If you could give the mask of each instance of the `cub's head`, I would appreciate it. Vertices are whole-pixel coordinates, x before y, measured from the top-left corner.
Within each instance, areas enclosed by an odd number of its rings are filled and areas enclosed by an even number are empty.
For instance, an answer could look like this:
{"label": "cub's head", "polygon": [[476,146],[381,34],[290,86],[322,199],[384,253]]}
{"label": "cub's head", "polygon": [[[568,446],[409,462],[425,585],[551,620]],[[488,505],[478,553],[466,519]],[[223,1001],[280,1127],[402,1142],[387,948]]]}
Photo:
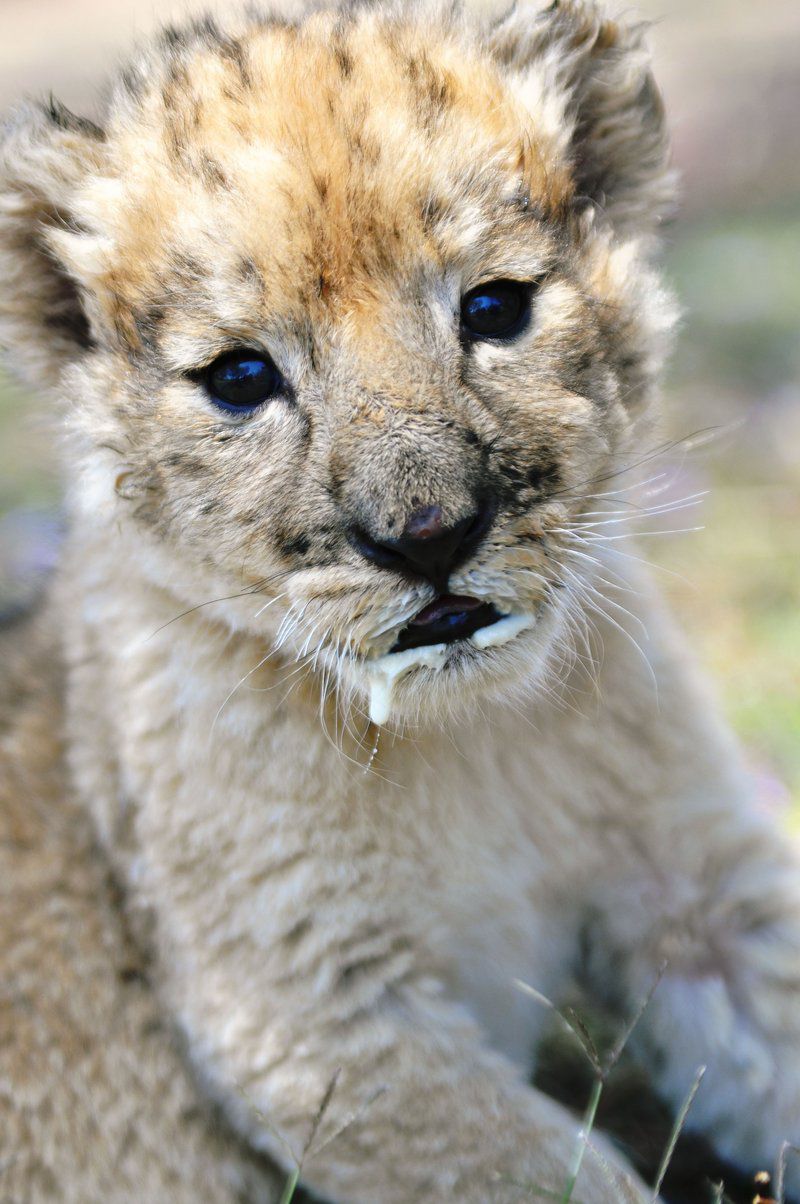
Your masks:
{"label": "cub's head", "polygon": [[500,20],[482,22],[440,6],[382,4],[316,12],[293,21],[249,18],[222,30],[209,20],[163,34],[116,80],[100,127],[56,105],[22,108],[7,127],[0,155],[0,333],[12,367],[62,399],[73,432],[76,521],[134,534],[141,570],[188,608],[225,594],[216,614],[280,647],[279,657],[308,659],[322,679],[373,692],[373,716],[432,714],[456,701],[539,677],[567,624],[590,595],[594,559],[585,542],[612,492],[614,474],[636,449],[669,322],[669,307],[645,258],[671,194],[660,105],[637,28],[606,19],[591,3],[557,0],[543,12],[523,2]]}

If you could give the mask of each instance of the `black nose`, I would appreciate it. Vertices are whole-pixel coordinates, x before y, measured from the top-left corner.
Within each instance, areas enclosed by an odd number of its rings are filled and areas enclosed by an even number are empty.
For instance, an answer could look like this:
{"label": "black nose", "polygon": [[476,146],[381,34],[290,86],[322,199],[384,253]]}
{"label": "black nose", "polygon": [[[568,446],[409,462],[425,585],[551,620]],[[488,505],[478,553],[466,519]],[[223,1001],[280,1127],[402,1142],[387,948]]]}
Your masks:
{"label": "black nose", "polygon": [[362,527],[353,528],[351,535],[352,542],[366,559],[377,565],[428,579],[442,592],[446,592],[447,581],[453,569],[472,553],[491,526],[495,507],[483,502],[477,510],[450,527],[444,527],[442,508],[437,505],[429,506],[414,513],[408,520],[400,538],[388,540],[376,540]]}

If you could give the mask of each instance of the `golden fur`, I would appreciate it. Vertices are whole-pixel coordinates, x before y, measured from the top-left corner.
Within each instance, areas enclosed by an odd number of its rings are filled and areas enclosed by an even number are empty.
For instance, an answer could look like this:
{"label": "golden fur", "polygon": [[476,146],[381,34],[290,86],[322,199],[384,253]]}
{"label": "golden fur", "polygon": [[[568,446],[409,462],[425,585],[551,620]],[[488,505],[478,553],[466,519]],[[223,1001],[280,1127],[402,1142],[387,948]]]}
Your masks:
{"label": "golden fur", "polygon": [[[518,1200],[525,1182],[561,1191],[576,1148],[577,1123],[526,1078],[543,1015],[516,979],[557,998],[576,974],[628,1014],[669,964],[635,1037],[658,1090],[677,1105],[701,1062],[709,1068],[691,1118],[733,1162],[759,1166],[800,1133],[800,895],[797,857],[753,810],[744,773],[635,562],[614,552],[620,474],[652,447],[653,390],[674,314],[649,258],[672,192],[661,109],[637,26],[610,20],[589,3],[566,1],[482,21],[434,5],[390,4],[166,30],[115,81],[101,129],[54,105],[22,107],[7,125],[0,153],[0,334],[13,366],[66,412],[70,534],[40,638],[12,673],[4,707],[2,996],[1,1187],[11,1201],[268,1200],[277,1197],[265,1154],[286,1169],[307,1145],[321,1101],[333,1090],[303,1163],[303,1183],[337,1204]],[[454,648],[440,669],[417,669],[400,680],[387,727],[376,733],[363,712],[370,664],[436,593],[430,584],[374,567],[352,543],[355,528],[391,541],[414,511],[436,504],[454,525],[487,493],[495,509],[492,528],[447,587],[537,622],[499,649]],[[239,346],[267,349],[289,386],[248,417],[219,412],[198,379],[215,357]],[[465,344],[458,334],[459,297],[483,280],[535,280],[532,320],[513,341]],[[645,1193],[610,1148],[587,1151],[575,1198],[599,1204]]]}

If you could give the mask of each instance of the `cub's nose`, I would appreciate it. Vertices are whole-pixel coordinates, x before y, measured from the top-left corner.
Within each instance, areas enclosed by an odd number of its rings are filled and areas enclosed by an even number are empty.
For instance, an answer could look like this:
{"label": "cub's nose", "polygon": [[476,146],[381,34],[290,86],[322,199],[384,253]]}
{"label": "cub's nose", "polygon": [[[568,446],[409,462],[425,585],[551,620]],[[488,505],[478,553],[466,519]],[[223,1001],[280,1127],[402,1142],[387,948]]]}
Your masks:
{"label": "cub's nose", "polygon": [[354,527],[351,532],[352,543],[367,560],[381,567],[389,568],[429,580],[441,592],[446,592],[447,581],[453,569],[472,553],[491,526],[494,515],[494,506],[484,501],[478,509],[452,526],[444,526],[442,508],[435,504],[414,512],[407,521],[400,538],[388,540],[378,540],[362,527]]}

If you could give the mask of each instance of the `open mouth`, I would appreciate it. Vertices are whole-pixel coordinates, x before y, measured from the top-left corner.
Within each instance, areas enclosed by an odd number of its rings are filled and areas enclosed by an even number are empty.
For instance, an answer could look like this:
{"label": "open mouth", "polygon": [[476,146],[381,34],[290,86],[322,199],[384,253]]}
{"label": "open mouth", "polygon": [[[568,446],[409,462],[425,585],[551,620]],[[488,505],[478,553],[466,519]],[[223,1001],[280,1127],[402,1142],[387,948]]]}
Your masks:
{"label": "open mouth", "polygon": [[415,648],[451,643],[455,641],[468,638],[480,629],[497,623],[503,616],[494,605],[470,597],[444,594],[421,610],[400,633],[390,652],[395,653]]}

